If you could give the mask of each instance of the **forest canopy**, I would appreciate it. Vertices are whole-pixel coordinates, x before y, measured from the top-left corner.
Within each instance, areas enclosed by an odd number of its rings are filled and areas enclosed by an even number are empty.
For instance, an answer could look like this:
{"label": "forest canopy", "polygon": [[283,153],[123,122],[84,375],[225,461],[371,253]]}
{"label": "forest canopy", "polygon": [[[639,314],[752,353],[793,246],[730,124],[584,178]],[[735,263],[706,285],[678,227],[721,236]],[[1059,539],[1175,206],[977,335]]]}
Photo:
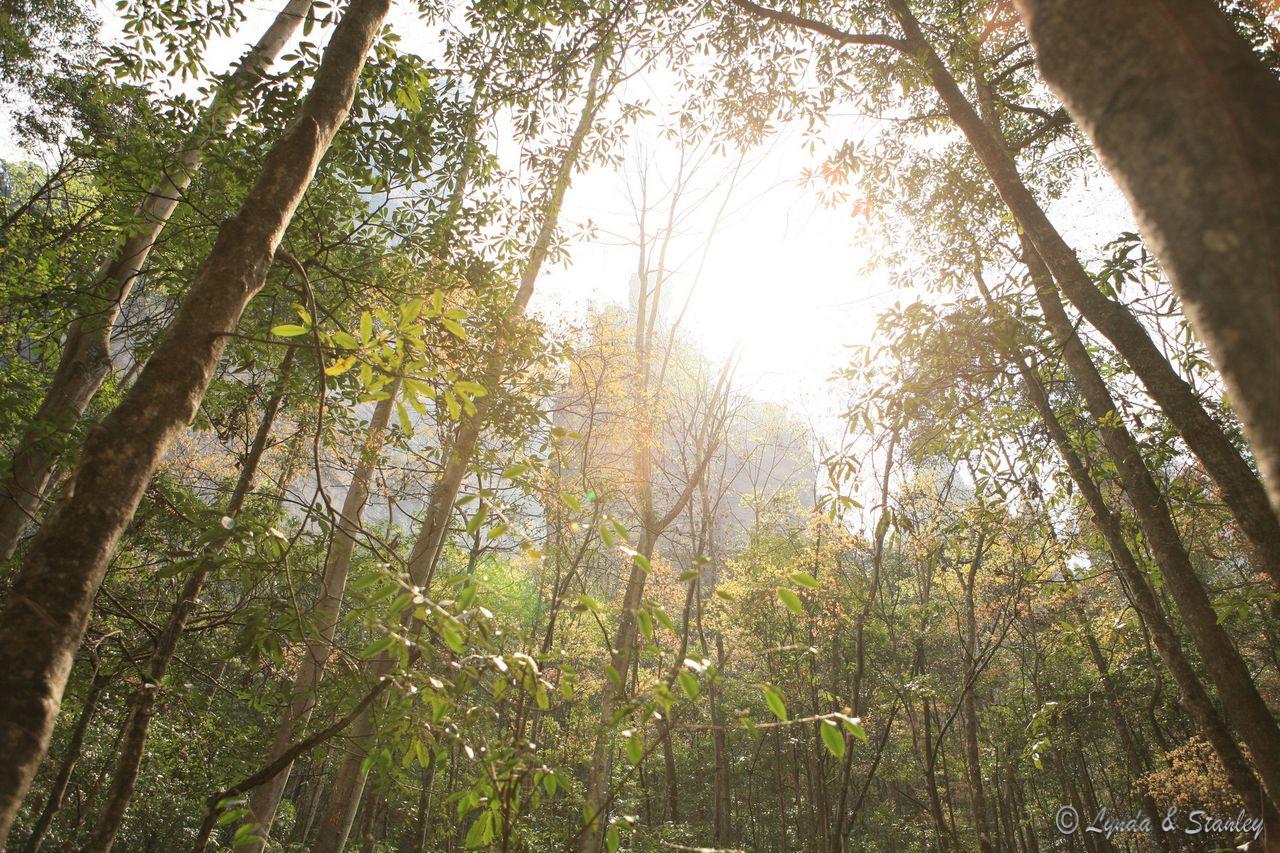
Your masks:
{"label": "forest canopy", "polygon": [[203,0],[0,2],[0,848],[18,851],[901,851],[1280,851],[1280,11],[1271,0],[502,0]]}

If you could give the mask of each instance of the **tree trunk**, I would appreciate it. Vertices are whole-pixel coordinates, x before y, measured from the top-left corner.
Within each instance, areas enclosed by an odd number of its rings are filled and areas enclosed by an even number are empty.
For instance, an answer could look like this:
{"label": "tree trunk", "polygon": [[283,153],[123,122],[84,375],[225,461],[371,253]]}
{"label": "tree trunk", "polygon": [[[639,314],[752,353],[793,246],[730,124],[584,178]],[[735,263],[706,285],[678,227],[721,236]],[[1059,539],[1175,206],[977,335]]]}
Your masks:
{"label": "tree trunk", "polygon": [[1257,689],[1250,671],[1220,622],[1204,587],[1194,569],[1171,516],[1170,509],[1115,408],[1110,392],[1062,307],[1056,290],[1046,281],[1047,274],[1033,248],[1027,247],[1026,257],[1045,318],[1093,418],[1107,452],[1116,464],[1122,483],[1171,594],[1203,659],[1210,663],[1209,671],[1229,716],[1252,753],[1260,777],[1273,803],[1280,801],[1280,729]]}
{"label": "tree trunk", "polygon": [[1280,512],[1280,337],[1280,84],[1214,4],[1203,0],[1071,0],[1016,0],[1037,54],[1041,72],[1094,143],[1108,169],[1129,198],[1135,215],[1223,376],[1266,481],[1274,510]]}
{"label": "tree trunk", "polygon": [[[105,853],[110,850],[127,811],[143,758],[151,720],[163,682],[187,623],[198,604],[199,596],[211,571],[208,562],[227,540],[222,537],[207,549],[201,566],[189,574],[160,634],[148,663],[143,683],[133,695],[125,722],[115,771],[108,789],[106,803],[86,849],[92,853]],[[241,471],[225,510],[226,516],[235,519],[239,514],[248,495],[286,389],[295,349],[289,348],[278,367],[276,389],[267,402],[255,436],[241,465]]]}
{"label": "tree trunk", "polygon": [[723,637],[717,634],[716,641],[718,678],[711,688],[711,715],[713,731],[714,790],[713,794],[715,843],[719,846],[728,847],[732,842],[730,775],[727,756],[727,738],[723,716],[720,706],[721,690],[719,678],[725,678]]}
{"label": "tree trunk", "polygon": [[349,836],[364,789],[367,775],[363,763],[376,732],[375,718],[368,708],[354,723],[349,736],[352,745],[343,757],[329,792],[319,830],[311,849],[317,853],[341,853]]}
{"label": "tree trunk", "polygon": [[987,853],[993,851],[992,838],[988,823],[987,805],[983,782],[979,746],[979,730],[976,695],[976,681],[978,646],[974,596],[977,571],[981,563],[985,543],[980,532],[975,553],[968,570],[968,581],[964,585],[965,603],[964,618],[965,630],[963,655],[970,681],[962,699],[962,715],[966,762],[968,766],[973,815],[978,837],[980,852]]}
{"label": "tree trunk", "polygon": [[[987,124],[976,111],[921,30],[904,0],[887,0],[906,35],[910,52],[920,60],[952,119],[963,132],[1012,215],[1035,248],[1062,291],[1088,321],[1114,345],[1220,488],[1224,500],[1258,553],[1257,565],[1268,574],[1274,588],[1280,592],[1280,520],[1268,505],[1266,492],[1246,461],[1204,409],[1187,383],[1179,376],[1133,313],[1098,290],[1075,254],[1052,223],[1022,179],[1001,135]],[[1280,293],[1274,268],[1272,275],[1272,317],[1280,324]],[[1280,384],[1261,391],[1276,407],[1269,412],[1280,412]],[[1273,354],[1280,366],[1280,350],[1269,346],[1258,351]],[[1273,435],[1280,437],[1280,419],[1272,419]],[[1266,313],[1254,305],[1252,317]],[[1231,264],[1222,263],[1219,272],[1231,269]],[[1280,452],[1274,461],[1280,476]],[[1262,341],[1280,339],[1275,333]],[[1273,210],[1280,211],[1273,194]],[[1199,184],[1188,191],[1201,192]],[[1248,356],[1256,364],[1257,354]]]}
{"label": "tree trunk", "polygon": [[415,853],[428,853],[428,845],[431,839],[432,829],[433,784],[438,760],[436,752],[433,747],[429,753],[428,765],[424,772],[423,787],[418,802],[417,817],[414,829],[414,842],[411,849]]}
{"label": "tree trunk", "polygon": [[262,172],[236,216],[226,221],[167,332],[124,400],[86,439],[78,466],[61,501],[35,537],[0,619],[0,845],[6,840],[14,818],[47,746],[74,653],[81,641],[94,596],[142,496],[174,439],[190,424],[210,382],[229,333],[233,332],[247,303],[260,290],[283,234],[333,137],[346,119],[366,57],[387,13],[390,0],[353,0],[327,46],[313,85],[296,116],[267,155]]}
{"label": "tree trunk", "polygon": [[[346,493],[320,583],[320,593],[312,609],[311,621],[302,628],[307,638],[306,652],[295,675],[290,694],[290,702],[278,726],[267,760],[277,759],[292,745],[296,732],[305,727],[315,706],[317,690],[331,652],[352,557],[361,528],[361,518],[368,499],[400,383],[397,378],[387,389],[387,397],[378,402],[372,415],[349,488]],[[252,837],[237,846],[237,850],[261,851],[269,837],[276,812],[291,771],[290,765],[271,780],[253,791],[245,821],[256,826]]]}
{"label": "tree trunk", "polygon": [[255,45],[242,58],[235,71],[218,90],[196,128],[184,141],[173,168],[154,186],[136,210],[134,218],[139,230],[127,238],[116,256],[100,269],[81,306],[81,315],[68,326],[59,364],[38,410],[14,451],[8,474],[0,484],[0,558],[10,558],[24,530],[34,518],[57,478],[58,455],[56,436],[68,434],[80,420],[111,368],[110,338],[118,313],[138,278],[153,247],[196,172],[201,168],[205,146],[225,133],[239,115],[243,95],[259,81],[310,10],[312,0],[291,0]]}
{"label": "tree trunk", "polygon": [[1158,652],[1178,686],[1183,707],[1212,745],[1224,767],[1229,781],[1255,817],[1264,817],[1272,826],[1276,811],[1267,797],[1260,797],[1257,779],[1182,649],[1180,638],[1167,620],[1150,584],[1125,540],[1120,519],[1111,509],[1054,413],[1044,388],[1034,370],[1018,356],[1013,359],[1030,399],[1089,509],[1091,516],[1132,596],[1133,604],[1153,638]]}
{"label": "tree trunk", "polygon": [[62,804],[72,773],[79,759],[88,728],[96,712],[99,698],[112,676],[99,670],[96,660],[88,691],[58,772],[52,784],[44,806],[24,847],[25,853],[39,853],[44,838]]}

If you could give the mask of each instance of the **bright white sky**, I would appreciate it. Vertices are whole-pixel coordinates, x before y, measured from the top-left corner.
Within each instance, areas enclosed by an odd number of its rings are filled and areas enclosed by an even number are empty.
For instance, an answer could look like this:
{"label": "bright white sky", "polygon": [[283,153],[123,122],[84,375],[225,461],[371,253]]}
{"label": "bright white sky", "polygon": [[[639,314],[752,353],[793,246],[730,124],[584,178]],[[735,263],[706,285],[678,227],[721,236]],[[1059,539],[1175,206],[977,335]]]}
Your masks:
{"label": "bright white sky", "polygon": [[[827,149],[811,154],[802,148],[798,131],[785,128],[767,149],[750,156],[710,249],[683,327],[714,361],[722,359],[736,347],[740,347],[739,388],[757,399],[785,403],[802,421],[830,426],[843,396],[826,379],[847,361],[847,345],[870,343],[878,312],[906,294],[891,291],[883,274],[863,272],[869,256],[849,203],[822,206],[815,188],[800,185],[801,177]],[[589,219],[599,227],[598,239],[573,246],[570,264],[546,270],[533,305],[551,320],[580,318],[592,304],[625,303],[636,260],[634,215],[627,190],[627,177],[611,170],[597,169],[576,177],[562,215],[571,232]],[[1119,231],[1122,226],[1111,214],[1121,212],[1109,187],[1075,200],[1058,218],[1082,248]],[[672,263],[683,270],[671,312],[678,312],[722,195],[717,193],[685,226],[671,253]],[[245,5],[250,16],[236,36],[210,46],[209,68],[226,69],[261,32],[284,0],[256,0]],[[671,179],[676,157],[670,146],[653,142],[661,125],[662,86],[652,74],[633,85],[643,88],[657,115],[636,127],[633,135],[655,154],[652,171]],[[392,20],[405,45],[435,41],[403,3],[398,5]],[[100,5],[106,39],[120,32],[112,3]],[[12,157],[16,152],[4,133],[0,138],[0,156]],[[709,179],[728,174],[728,163],[708,167]],[[1108,216],[1097,217],[1098,206],[1107,209]]]}

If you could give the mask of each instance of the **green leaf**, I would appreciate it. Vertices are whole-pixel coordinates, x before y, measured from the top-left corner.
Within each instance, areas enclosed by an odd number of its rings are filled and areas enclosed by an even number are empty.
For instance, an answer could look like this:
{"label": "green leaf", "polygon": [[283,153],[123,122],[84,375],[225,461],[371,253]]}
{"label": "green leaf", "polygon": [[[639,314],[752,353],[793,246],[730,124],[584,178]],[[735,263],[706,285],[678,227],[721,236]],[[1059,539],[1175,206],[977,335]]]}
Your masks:
{"label": "green leaf", "polygon": [[307,328],[303,326],[295,324],[283,324],[272,327],[271,332],[274,335],[280,337],[293,337],[302,335],[307,333]]}
{"label": "green leaf", "polygon": [[829,721],[824,720],[820,725],[820,733],[823,741],[828,750],[838,759],[843,758],[846,748],[844,737],[839,728]]}
{"label": "green leaf", "polygon": [[798,615],[803,615],[804,611],[802,603],[796,594],[792,591],[784,587],[777,587],[777,596],[786,607],[794,613]]}
{"label": "green leaf", "polygon": [[771,712],[781,721],[785,722],[788,718],[787,712],[781,692],[775,687],[771,685],[760,685],[760,688],[763,693],[767,705]]}
{"label": "green leaf", "polygon": [[472,825],[466,836],[465,843],[468,848],[478,848],[486,846],[493,839],[493,832],[492,825],[493,815],[492,811],[486,809]]}
{"label": "green leaf", "polygon": [[815,589],[819,587],[819,581],[809,573],[803,572],[796,572],[790,575],[791,581],[799,586],[811,589]]}
{"label": "green leaf", "polygon": [[638,732],[634,732],[625,742],[625,747],[628,758],[633,765],[639,765],[643,757],[644,745],[642,737]]}
{"label": "green leaf", "polygon": [[855,722],[851,720],[846,720],[843,724],[845,729],[853,736],[865,743],[867,740],[867,734],[865,729],[859,722]]}
{"label": "green leaf", "polygon": [[679,683],[686,696],[692,701],[697,700],[700,690],[696,679],[691,673],[682,670],[677,677]]}
{"label": "green leaf", "polygon": [[360,656],[365,659],[373,658],[394,645],[397,638],[393,635],[388,635],[372,642],[363,649]]}

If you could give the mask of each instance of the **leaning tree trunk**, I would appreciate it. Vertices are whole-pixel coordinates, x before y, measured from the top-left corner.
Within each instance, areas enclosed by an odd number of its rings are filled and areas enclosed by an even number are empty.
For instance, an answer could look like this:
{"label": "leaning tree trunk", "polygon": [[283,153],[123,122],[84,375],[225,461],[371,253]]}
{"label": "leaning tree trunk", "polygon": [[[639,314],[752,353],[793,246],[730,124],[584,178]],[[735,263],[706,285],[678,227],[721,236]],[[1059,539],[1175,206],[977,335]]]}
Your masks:
{"label": "leaning tree trunk", "polygon": [[[157,699],[190,616],[196,609],[200,595],[212,569],[210,561],[229,539],[222,535],[204,552],[200,565],[189,574],[160,634],[148,662],[142,683],[132,697],[122,730],[116,765],[101,815],[85,848],[86,853],[105,853],[111,849],[129,806],[143,758]],[[282,359],[277,372],[276,389],[267,402],[253,440],[241,464],[241,470],[225,509],[225,516],[235,520],[242,509],[257,472],[287,386],[295,350],[290,347]]]}
{"label": "leaning tree trunk", "polygon": [[261,173],[236,216],[226,221],[167,332],[124,400],[88,436],[64,496],[33,541],[0,618],[0,845],[4,842],[49,741],[75,650],[79,646],[96,591],[144,492],[174,439],[190,424],[209,385],[228,336],[233,332],[246,305],[264,284],[277,247],[322,158],[348,114],[366,57],[388,12],[390,0],[353,0],[327,46],[313,85],[296,116],[267,155]]}
{"label": "leaning tree trunk", "polygon": [[1123,424],[1106,385],[1065,311],[1032,246],[1025,252],[1038,299],[1051,332],[1097,426],[1103,444],[1114,463],[1148,543],[1191,636],[1204,659],[1210,663],[1210,672],[1226,711],[1252,753],[1260,777],[1273,803],[1280,802],[1280,728],[1258,691],[1247,665],[1220,622],[1205,588],[1196,573],[1164,497],[1150,473],[1135,441]]}
{"label": "leaning tree trunk", "polygon": [[0,558],[11,557],[24,530],[35,517],[56,478],[58,455],[55,437],[71,430],[82,416],[111,369],[110,338],[118,314],[142,270],[163,229],[202,163],[206,146],[227,131],[239,114],[244,94],[259,81],[310,10],[312,0],[291,0],[255,45],[247,52],[232,75],[219,87],[207,111],[200,118],[194,131],[185,138],[174,164],[146,196],[133,215],[138,230],[127,238],[116,255],[95,274],[95,281],[84,296],[80,316],[68,326],[60,361],[39,408],[15,449],[7,475],[0,484]]}
{"label": "leaning tree trunk", "polygon": [[[1111,509],[1053,410],[1046,392],[1034,369],[1015,353],[1012,358],[1027,394],[1088,508],[1095,527],[1101,535],[1128,590],[1136,610],[1152,636],[1158,653],[1178,687],[1182,706],[1213,747],[1224,767],[1229,782],[1255,817],[1262,817],[1269,825],[1277,825],[1278,815],[1269,798],[1260,795],[1258,781],[1225,722],[1213,703],[1182,648],[1181,639],[1167,619],[1146,575],[1140,567],[1124,536],[1121,520]],[[983,297],[991,298],[983,287]]]}
{"label": "leaning tree trunk", "polygon": [[[293,745],[295,733],[306,725],[315,706],[317,690],[333,645],[341,604],[363,514],[400,384],[396,379],[374,409],[351,483],[346,493],[320,583],[320,594],[312,610],[310,623],[301,627],[309,639],[289,694],[291,700],[278,726],[268,757],[268,763],[280,757]],[[237,850],[259,851],[264,847],[291,771],[291,763],[268,782],[255,789],[245,820],[254,826],[252,836],[236,846]]]}
{"label": "leaning tree trunk", "polygon": [[1041,72],[1094,143],[1104,163],[1128,197],[1143,232],[1160,259],[1223,376],[1266,481],[1273,508],[1280,513],[1280,291],[1280,83],[1232,27],[1216,4],[1203,0],[1015,0],[1036,51]]}
{"label": "leaning tree trunk", "polygon": [[[1246,537],[1257,551],[1259,568],[1267,574],[1274,588],[1280,592],[1280,520],[1269,505],[1266,491],[1252,469],[1172,366],[1131,311],[1100,292],[1077,257],[1025,184],[1002,136],[984,121],[923,33],[905,0],[886,0],[907,37],[906,46],[922,65],[953,121],[960,128],[1017,223],[1043,259],[1057,285],[1088,322],[1109,339],[1206,469]],[[1274,267],[1271,282],[1272,335],[1259,338],[1247,350],[1251,359],[1269,358],[1280,367],[1280,348],[1262,345],[1280,339],[1280,281]],[[1271,374],[1271,388],[1259,383],[1259,389],[1280,412],[1280,372]],[[1276,443],[1275,474],[1280,477],[1280,443]],[[1265,451],[1255,443],[1255,451],[1265,464]],[[1263,316],[1263,305],[1248,309]],[[1271,209],[1280,212],[1274,192]],[[1273,238],[1272,244],[1280,252],[1280,239]]]}

